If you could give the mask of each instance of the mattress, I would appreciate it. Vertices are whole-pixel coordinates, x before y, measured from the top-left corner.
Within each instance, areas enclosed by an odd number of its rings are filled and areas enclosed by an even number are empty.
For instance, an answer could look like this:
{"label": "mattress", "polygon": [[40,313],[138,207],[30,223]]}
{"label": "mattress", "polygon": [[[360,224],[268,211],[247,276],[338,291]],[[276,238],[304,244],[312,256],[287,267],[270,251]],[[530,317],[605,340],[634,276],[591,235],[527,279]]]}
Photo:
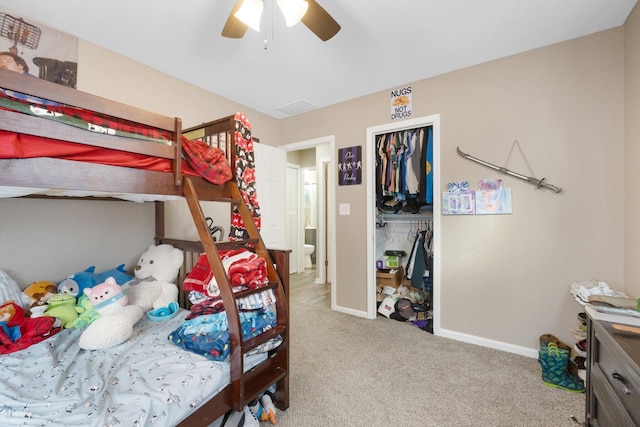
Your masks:
{"label": "mattress", "polygon": [[[23,350],[0,357],[0,425],[46,426],[96,426],[175,425],[213,396],[229,383],[229,363],[212,361],[200,355],[186,351],[170,342],[167,337],[174,330],[181,325],[188,311],[182,309],[178,316],[164,322],[153,322],[145,317],[136,324],[132,337],[125,343],[108,349],[93,351],[81,350],[77,344],[82,330],[66,329],[48,339]],[[244,367],[247,371],[266,358],[266,353],[245,357]]]}
{"label": "mattress", "polygon": [[9,198],[29,196],[74,197],[82,197],[113,198],[141,203],[155,201],[159,201],[182,200],[184,198],[180,196],[150,194],[120,193],[112,192],[99,192],[91,191],[69,190],[48,189],[29,187],[0,186],[0,198]]}

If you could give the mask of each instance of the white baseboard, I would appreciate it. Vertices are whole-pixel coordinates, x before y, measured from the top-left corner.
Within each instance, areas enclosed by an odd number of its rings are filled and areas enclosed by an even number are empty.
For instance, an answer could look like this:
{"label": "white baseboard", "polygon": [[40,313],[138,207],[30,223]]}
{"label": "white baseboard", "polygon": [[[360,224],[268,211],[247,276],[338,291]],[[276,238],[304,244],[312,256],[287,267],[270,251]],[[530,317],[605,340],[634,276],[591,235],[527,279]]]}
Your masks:
{"label": "white baseboard", "polygon": [[440,329],[437,335],[439,336],[473,344],[521,355],[533,358],[538,358],[538,350],[515,345],[489,339],[466,334],[444,329]]}
{"label": "white baseboard", "polygon": [[[440,328],[436,333],[436,335],[446,338],[452,339],[463,342],[495,349],[532,358],[538,358],[538,349],[534,349],[515,345],[462,333]],[[334,305],[333,310],[347,314],[365,318],[369,318],[367,311],[360,311],[345,307]]]}
{"label": "white baseboard", "polygon": [[369,318],[368,314],[366,311],[362,311],[354,310],[350,308],[335,305],[331,308],[335,311],[359,317],[365,318]]}

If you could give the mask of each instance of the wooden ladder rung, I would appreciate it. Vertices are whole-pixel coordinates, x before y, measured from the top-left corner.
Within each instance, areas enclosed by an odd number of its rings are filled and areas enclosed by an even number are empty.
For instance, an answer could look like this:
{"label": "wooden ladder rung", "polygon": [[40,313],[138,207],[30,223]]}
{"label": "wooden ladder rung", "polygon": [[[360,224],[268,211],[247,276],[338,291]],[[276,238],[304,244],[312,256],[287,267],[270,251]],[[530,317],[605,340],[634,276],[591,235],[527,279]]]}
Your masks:
{"label": "wooden ladder rung", "polygon": [[259,239],[245,239],[243,240],[228,241],[220,242],[216,242],[216,248],[219,250],[223,250],[243,248],[253,250],[255,246]]}
{"label": "wooden ladder rung", "polygon": [[245,401],[242,403],[245,405],[252,400],[258,398],[261,393],[268,387],[285,377],[287,373],[285,369],[282,368],[283,363],[279,354],[276,355],[267,360],[246,373],[244,379],[244,395]]}
{"label": "wooden ladder rung", "polygon": [[257,336],[247,340],[243,342],[242,347],[245,354],[249,351],[253,349],[275,337],[281,335],[286,331],[286,327],[282,325],[277,325],[277,326],[266,331]]}
{"label": "wooden ladder rung", "polygon": [[255,288],[249,289],[244,289],[233,293],[236,300],[254,294],[262,292],[269,289],[276,289],[279,283],[275,282],[270,282],[266,284],[266,285]]}

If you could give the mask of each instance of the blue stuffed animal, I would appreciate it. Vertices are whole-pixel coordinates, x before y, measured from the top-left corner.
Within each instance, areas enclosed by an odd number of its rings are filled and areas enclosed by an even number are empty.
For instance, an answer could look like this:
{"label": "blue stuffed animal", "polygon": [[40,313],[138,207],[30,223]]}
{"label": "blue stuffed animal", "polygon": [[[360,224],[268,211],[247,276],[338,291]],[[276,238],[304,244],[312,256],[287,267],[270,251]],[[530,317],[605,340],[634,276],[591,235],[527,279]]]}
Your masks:
{"label": "blue stuffed animal", "polygon": [[113,277],[118,285],[122,285],[128,282],[134,278],[127,273],[125,268],[125,264],[120,264],[117,268],[111,269],[101,273],[98,273],[99,279],[97,283],[101,283],[105,282],[108,277]]}
{"label": "blue stuffed animal", "polygon": [[105,281],[109,277],[113,277],[118,285],[122,285],[134,278],[126,272],[124,263],[117,267],[100,273],[95,273],[95,266],[89,266],[86,270],[74,274],[62,280],[57,286],[57,293],[67,293],[79,299],[84,293],[84,289],[92,288],[96,285]]}
{"label": "blue stuffed animal", "polygon": [[59,282],[57,286],[57,293],[64,293],[69,294],[77,298],[83,295],[84,289],[91,288],[102,281],[99,275],[95,273],[95,266],[90,266],[84,271],[73,274]]}

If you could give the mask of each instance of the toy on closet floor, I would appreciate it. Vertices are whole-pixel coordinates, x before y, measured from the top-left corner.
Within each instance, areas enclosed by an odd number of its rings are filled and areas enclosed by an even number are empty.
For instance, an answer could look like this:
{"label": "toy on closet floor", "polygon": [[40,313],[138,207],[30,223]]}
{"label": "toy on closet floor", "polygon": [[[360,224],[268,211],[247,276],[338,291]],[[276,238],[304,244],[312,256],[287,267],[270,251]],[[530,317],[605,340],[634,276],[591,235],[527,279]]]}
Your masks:
{"label": "toy on closet floor", "polygon": [[129,299],[129,304],[140,307],[145,312],[150,310],[168,306],[172,302],[177,302],[178,294],[178,287],[174,284],[183,262],[183,251],[167,244],[149,246],[141,256],[134,270],[135,278],[123,286]]}
{"label": "toy on closet floor", "polygon": [[81,349],[96,350],[111,347],[126,341],[132,334],[134,324],[142,317],[143,311],[140,307],[128,304],[128,297],[123,291],[122,287],[118,285],[114,278],[108,277],[106,281],[83,291],[89,298],[95,310],[100,316],[96,319],[85,329],[80,338],[79,345]]}

